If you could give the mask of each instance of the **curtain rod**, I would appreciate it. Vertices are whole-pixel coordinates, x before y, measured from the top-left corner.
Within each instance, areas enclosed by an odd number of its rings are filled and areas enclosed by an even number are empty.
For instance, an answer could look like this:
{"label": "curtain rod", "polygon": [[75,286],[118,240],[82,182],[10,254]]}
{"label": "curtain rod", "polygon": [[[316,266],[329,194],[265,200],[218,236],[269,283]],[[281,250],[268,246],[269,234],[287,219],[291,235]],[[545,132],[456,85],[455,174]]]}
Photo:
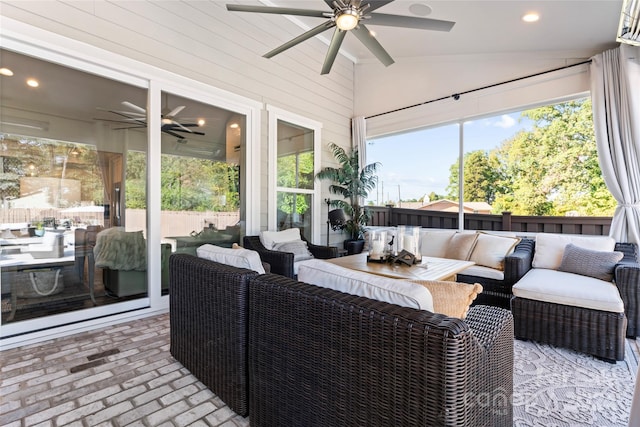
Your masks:
{"label": "curtain rod", "polygon": [[450,98],[457,100],[463,95],[486,89],[534,77],[580,65],[591,63],[591,59],[589,59],[578,63],[540,72],[533,74],[516,78],[509,80],[465,91],[419,103],[385,112],[380,113],[365,117],[365,119],[369,119],[393,113],[443,100]]}

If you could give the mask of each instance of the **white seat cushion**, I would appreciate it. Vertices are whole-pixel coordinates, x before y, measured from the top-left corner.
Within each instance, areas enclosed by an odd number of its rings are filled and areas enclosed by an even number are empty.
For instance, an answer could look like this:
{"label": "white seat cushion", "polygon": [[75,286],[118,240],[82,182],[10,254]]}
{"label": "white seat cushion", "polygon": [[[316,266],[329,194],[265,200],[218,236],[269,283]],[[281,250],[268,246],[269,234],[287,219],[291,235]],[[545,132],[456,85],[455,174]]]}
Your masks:
{"label": "white seat cushion", "polygon": [[607,236],[597,236],[567,235],[548,233],[537,233],[535,240],[535,247],[534,256],[532,264],[534,268],[540,268],[557,270],[561,264],[565,246],[570,243],[583,248],[598,251],[605,251],[610,252],[614,250],[615,246],[615,240]]}
{"label": "white seat cushion", "polygon": [[432,295],[427,288],[404,280],[394,279],[353,270],[329,263],[322,260],[314,259],[300,262],[298,268],[298,280],[311,284],[332,289],[351,294],[365,297],[402,306],[434,312]]}
{"label": "white seat cushion", "polygon": [[458,274],[470,275],[489,279],[500,280],[504,280],[504,272],[505,271],[478,265],[473,265],[459,272]]}
{"label": "white seat cushion", "polygon": [[517,297],[559,304],[618,313],[624,312],[624,305],[617,288],[612,282],[608,282],[590,277],[564,272],[547,269],[533,268],[526,273],[512,288],[513,294]]}
{"label": "white seat cushion", "polygon": [[249,269],[257,272],[261,274],[265,273],[259,254],[255,251],[238,247],[237,249],[225,248],[210,244],[206,244],[197,248],[196,251],[198,257],[206,259],[223,264],[230,265],[236,267]]}

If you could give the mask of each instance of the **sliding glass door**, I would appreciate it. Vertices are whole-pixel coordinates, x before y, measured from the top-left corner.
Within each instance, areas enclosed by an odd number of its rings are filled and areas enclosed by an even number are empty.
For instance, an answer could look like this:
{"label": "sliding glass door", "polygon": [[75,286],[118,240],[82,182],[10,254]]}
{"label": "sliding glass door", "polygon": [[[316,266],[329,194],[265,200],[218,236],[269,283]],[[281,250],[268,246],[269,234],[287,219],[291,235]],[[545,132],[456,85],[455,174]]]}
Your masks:
{"label": "sliding glass door", "polygon": [[[142,202],[140,217],[126,218],[126,202],[130,197],[125,183],[128,176],[146,177],[146,112],[135,111],[134,105],[146,105],[147,89],[138,85],[144,83],[133,79],[132,83],[98,75],[7,50],[0,50],[0,59],[4,72],[1,76],[0,125],[0,269],[2,276],[2,332],[49,327],[54,316],[61,322],[102,315],[107,305],[109,313],[147,306],[147,285],[145,275],[146,265],[145,206]],[[146,200],[146,185],[132,187],[137,200]],[[94,309],[95,314],[73,314]]]}

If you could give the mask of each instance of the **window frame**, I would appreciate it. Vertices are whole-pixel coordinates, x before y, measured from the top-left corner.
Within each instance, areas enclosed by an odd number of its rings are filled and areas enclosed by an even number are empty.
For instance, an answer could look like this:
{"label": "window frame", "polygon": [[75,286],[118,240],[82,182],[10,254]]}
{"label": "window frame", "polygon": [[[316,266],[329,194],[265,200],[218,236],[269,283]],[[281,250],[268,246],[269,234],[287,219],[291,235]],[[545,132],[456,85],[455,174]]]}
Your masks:
{"label": "window frame", "polygon": [[321,139],[322,123],[287,111],[271,105],[267,105],[269,124],[268,142],[269,150],[268,181],[268,217],[267,222],[268,230],[277,230],[277,192],[286,192],[304,194],[311,194],[312,198],[311,209],[312,218],[311,225],[311,230],[312,242],[319,242],[320,238],[320,228],[321,201],[320,187],[314,178],[313,189],[307,189],[283,187],[277,186],[277,145],[278,137],[277,133],[278,125],[278,121],[283,121],[313,130],[314,176],[320,171],[321,159]]}

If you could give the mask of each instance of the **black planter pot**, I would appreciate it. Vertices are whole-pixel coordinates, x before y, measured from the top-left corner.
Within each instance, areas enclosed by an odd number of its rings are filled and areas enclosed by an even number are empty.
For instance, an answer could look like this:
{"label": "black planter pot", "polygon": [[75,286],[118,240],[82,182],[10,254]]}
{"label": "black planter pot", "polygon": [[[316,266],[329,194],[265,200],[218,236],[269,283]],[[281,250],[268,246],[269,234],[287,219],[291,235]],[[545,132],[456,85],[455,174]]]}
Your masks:
{"label": "black planter pot", "polygon": [[358,254],[362,252],[364,248],[365,240],[363,239],[350,240],[352,239],[348,240],[344,240],[344,248],[347,252],[347,256],[348,255]]}

